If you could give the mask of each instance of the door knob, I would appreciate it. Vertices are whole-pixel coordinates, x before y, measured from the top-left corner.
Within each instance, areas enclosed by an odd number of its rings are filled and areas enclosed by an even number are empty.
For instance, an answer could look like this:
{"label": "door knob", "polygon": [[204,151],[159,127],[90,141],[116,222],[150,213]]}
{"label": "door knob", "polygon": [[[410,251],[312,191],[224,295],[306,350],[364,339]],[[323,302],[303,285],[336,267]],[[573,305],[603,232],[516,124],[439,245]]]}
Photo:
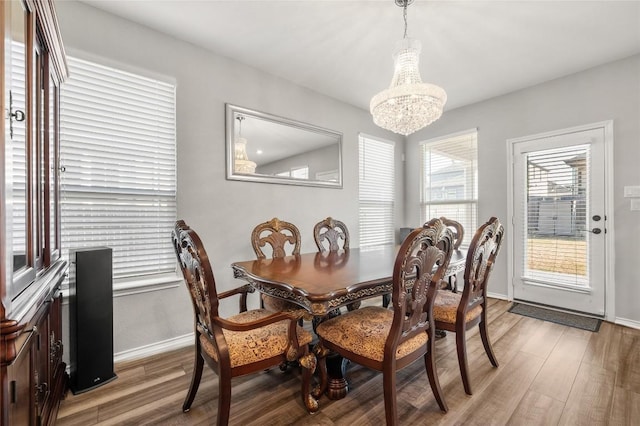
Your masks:
{"label": "door knob", "polygon": [[599,221],[601,220],[601,216],[599,215],[595,215],[591,218],[595,221]]}
{"label": "door knob", "polygon": [[595,234],[600,234],[602,232],[600,228],[594,228],[590,231]]}

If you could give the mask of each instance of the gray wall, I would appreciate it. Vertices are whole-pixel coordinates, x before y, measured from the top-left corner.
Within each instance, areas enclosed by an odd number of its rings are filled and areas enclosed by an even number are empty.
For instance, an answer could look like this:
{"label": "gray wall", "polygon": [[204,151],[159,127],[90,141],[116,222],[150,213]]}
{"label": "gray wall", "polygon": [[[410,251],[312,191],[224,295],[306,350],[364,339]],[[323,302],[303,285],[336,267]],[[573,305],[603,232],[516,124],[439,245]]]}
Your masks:
{"label": "gray wall", "polygon": [[[479,221],[483,221],[494,215],[507,222],[507,183],[508,176],[506,143],[508,139],[613,119],[614,125],[614,181],[615,269],[615,317],[640,323],[640,274],[637,265],[640,255],[640,211],[630,211],[630,200],[623,198],[623,186],[640,185],[640,55],[635,56],[462,108],[445,112],[440,120],[410,137],[406,145],[406,210],[405,224],[420,224],[419,181],[412,176],[418,176],[420,159],[418,146],[420,141],[476,127],[478,127]],[[507,274],[507,252],[502,250],[495,267],[489,289],[492,293],[506,295],[511,281]]]}
{"label": "gray wall", "polygon": [[[64,1],[56,4],[64,44],[68,54],[146,73],[150,72],[174,78],[177,84],[177,101],[178,215],[201,235],[213,265],[218,288],[224,290],[237,286],[229,266],[232,262],[255,258],[250,243],[250,232],[255,225],[275,217],[295,223],[302,232],[302,251],[316,251],[312,232],[314,223],[329,216],[340,219],[350,228],[353,246],[358,246],[358,132],[363,132],[396,141],[398,194],[402,197],[403,171],[401,157],[404,146],[403,138],[384,131],[373,124],[368,112],[354,107],[172,38],[78,2]],[[307,187],[232,181],[225,180],[225,102],[308,123],[343,133],[343,189]],[[120,353],[192,332],[192,309],[185,288],[181,285],[174,288],[114,298],[114,352]],[[235,302],[231,305],[223,305],[222,315],[230,315],[238,308]],[[403,218],[401,197],[397,202],[397,218]]]}

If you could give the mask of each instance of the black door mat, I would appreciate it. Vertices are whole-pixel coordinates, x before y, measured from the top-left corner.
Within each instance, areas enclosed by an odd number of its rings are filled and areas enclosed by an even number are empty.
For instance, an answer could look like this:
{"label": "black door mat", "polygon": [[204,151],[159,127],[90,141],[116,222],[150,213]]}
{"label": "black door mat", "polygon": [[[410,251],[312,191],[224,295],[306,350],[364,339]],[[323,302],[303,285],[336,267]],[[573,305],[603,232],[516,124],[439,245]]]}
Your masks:
{"label": "black door mat", "polygon": [[589,331],[596,332],[598,331],[601,323],[600,319],[593,318],[552,310],[530,305],[518,303],[513,303],[512,307],[509,310],[509,312],[542,320]]}

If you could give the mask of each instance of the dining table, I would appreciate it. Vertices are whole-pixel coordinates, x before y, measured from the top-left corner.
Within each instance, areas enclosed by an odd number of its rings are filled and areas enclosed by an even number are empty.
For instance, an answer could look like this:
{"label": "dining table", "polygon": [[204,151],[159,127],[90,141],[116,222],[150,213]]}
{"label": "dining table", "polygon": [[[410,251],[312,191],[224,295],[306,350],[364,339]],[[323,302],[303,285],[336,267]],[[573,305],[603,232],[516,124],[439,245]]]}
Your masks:
{"label": "dining table", "polygon": [[[234,277],[245,281],[259,292],[295,303],[303,308],[318,321],[338,314],[340,307],[352,309],[364,300],[383,295],[384,305],[388,304],[393,285],[392,280],[394,265],[399,246],[388,245],[374,248],[353,248],[346,250],[307,253],[269,259],[264,258],[231,263]],[[345,376],[346,362],[340,358],[331,358],[327,360],[329,383],[327,394],[330,399],[340,399],[347,395],[348,386]],[[451,277],[464,269],[464,252],[454,253],[444,277]]]}

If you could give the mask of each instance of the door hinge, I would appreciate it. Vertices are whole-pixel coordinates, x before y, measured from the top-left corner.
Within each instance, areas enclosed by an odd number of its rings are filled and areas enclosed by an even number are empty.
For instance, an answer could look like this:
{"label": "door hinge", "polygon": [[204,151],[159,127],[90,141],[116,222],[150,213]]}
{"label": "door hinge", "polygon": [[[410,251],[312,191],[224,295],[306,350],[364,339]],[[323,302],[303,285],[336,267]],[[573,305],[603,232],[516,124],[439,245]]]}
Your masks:
{"label": "door hinge", "polygon": [[16,385],[16,381],[14,380],[12,380],[9,385],[10,389],[10,402],[11,404],[15,404],[17,401]]}

